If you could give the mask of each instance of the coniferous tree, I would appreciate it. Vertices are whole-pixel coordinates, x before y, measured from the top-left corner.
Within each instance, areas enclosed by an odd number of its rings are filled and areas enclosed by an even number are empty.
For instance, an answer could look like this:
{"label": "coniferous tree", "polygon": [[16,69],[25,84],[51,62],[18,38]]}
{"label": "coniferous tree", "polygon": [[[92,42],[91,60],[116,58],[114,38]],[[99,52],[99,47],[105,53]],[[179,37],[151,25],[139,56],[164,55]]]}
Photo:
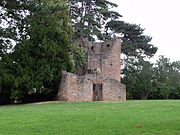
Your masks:
{"label": "coniferous tree", "polygon": [[[60,81],[60,74],[62,70],[73,71],[75,67],[76,58],[82,54],[79,48],[71,46],[71,40],[72,30],[69,18],[68,3],[66,0],[42,0],[38,1],[34,0],[26,1],[21,1],[17,0],[14,6],[12,1],[3,1],[1,5],[3,9],[3,16],[6,18],[10,18],[14,11],[17,16],[12,16],[12,21],[8,22],[10,19],[4,20],[7,24],[6,27],[1,27],[5,33],[1,37],[1,42],[2,40],[4,46],[1,50],[2,54],[0,60],[2,68],[0,72],[2,72],[1,77],[1,90],[7,93],[12,99],[17,98],[22,99],[26,95],[32,93],[36,94],[40,93],[49,95],[55,95]],[[13,48],[8,49],[4,44],[6,44],[6,39],[12,40],[14,44]],[[12,34],[12,37],[7,34],[9,29],[11,30],[16,28],[15,33]],[[9,42],[7,45],[11,45]]]}
{"label": "coniferous tree", "polygon": [[75,33],[74,34],[74,38],[86,37],[90,40],[94,40],[97,39],[101,40],[105,40],[113,38],[116,36],[120,37],[122,41],[122,53],[123,53],[128,56],[137,56],[135,57],[142,56],[152,57],[156,52],[157,48],[153,46],[150,42],[152,38],[149,36],[144,35],[144,29],[141,28],[140,25],[125,23],[124,21],[120,21],[121,17],[122,17],[119,13],[112,10],[113,8],[118,6],[114,3],[110,2],[107,0],[69,0],[70,6],[70,11],[71,19]]}
{"label": "coniferous tree", "polygon": [[75,32],[74,34],[74,38],[86,37],[87,38],[91,41],[91,40],[95,40],[95,38],[97,38],[101,40],[104,40],[104,38],[102,34],[102,32],[105,26],[109,20],[116,19],[122,16],[118,13],[110,9],[114,7],[117,7],[117,5],[107,0],[69,0],[70,8],[70,13],[73,26]]}

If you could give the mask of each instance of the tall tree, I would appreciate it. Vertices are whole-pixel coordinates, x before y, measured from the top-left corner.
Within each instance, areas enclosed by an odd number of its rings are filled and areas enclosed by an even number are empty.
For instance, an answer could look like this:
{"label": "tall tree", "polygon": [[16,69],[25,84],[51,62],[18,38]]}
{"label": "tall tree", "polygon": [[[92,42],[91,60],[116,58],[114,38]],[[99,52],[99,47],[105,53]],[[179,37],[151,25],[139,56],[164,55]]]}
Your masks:
{"label": "tall tree", "polygon": [[152,64],[148,61],[143,60],[145,59],[136,59],[128,58],[130,59],[126,59],[126,61],[127,65],[125,67],[123,71],[125,76],[124,77],[122,81],[126,84],[127,90],[128,99],[129,98],[142,99],[146,99],[151,95],[154,90],[153,83],[154,79],[154,75],[153,64]]}
{"label": "tall tree", "polygon": [[16,67],[13,67],[13,58],[11,53],[12,53],[14,45],[20,40],[20,36],[23,32],[22,31],[23,29],[25,20],[26,8],[24,5],[25,1],[21,0],[12,0],[14,1],[6,0],[1,0],[0,3],[0,86],[0,104],[10,102],[11,89],[14,83],[15,78],[11,71]]}
{"label": "tall tree", "polygon": [[[12,51],[9,52],[2,56],[0,60],[3,66],[3,70],[7,71],[2,75],[2,87],[3,91],[8,91],[11,95],[12,98],[23,98],[26,94],[31,93],[40,93],[54,95],[56,92],[59,85],[60,74],[61,70],[66,69],[64,70],[72,71],[75,66],[74,62],[76,62],[75,58],[81,55],[77,48],[72,47],[71,42],[72,28],[70,24],[69,14],[68,9],[68,5],[66,0],[42,0],[38,1],[34,0],[28,1],[21,1],[17,0],[17,7],[17,11],[22,10],[23,15],[22,19],[13,18],[16,23],[19,24],[26,23],[16,29],[17,33],[12,36],[14,38],[19,40],[14,40],[16,44],[15,45]],[[5,7],[9,1],[7,1],[3,6],[4,10],[8,11],[9,7]],[[7,88],[6,82],[11,84]],[[4,31],[7,32],[7,28],[3,28]],[[18,6],[22,5],[22,9],[18,7]],[[19,17],[21,14],[19,11],[18,13]],[[8,29],[12,27],[7,26]],[[23,29],[22,33],[19,32]],[[16,12],[16,10],[12,11]],[[23,13],[27,12],[27,14]]]}
{"label": "tall tree", "polygon": [[173,63],[172,61],[173,72],[172,70],[171,77],[171,83],[173,87],[173,89],[172,89],[170,94],[169,97],[169,98],[176,99],[180,99],[180,61],[174,61]]}
{"label": "tall tree", "polygon": [[107,0],[69,0],[70,6],[71,19],[73,24],[74,32],[75,30],[74,37],[74,38],[85,37],[89,38],[89,40],[93,40],[97,39],[102,40],[106,40],[112,38],[114,38],[114,36],[118,36],[121,37],[123,43],[122,46],[122,51],[125,55],[132,56],[141,56],[151,57],[156,53],[157,49],[157,48],[153,46],[150,42],[152,38],[149,36],[144,35],[144,29],[141,28],[140,25],[125,23],[124,21],[120,21],[121,15],[117,12],[113,11],[113,8],[118,6],[114,3],[110,2]]}
{"label": "tall tree", "polygon": [[114,3],[112,3],[107,0],[69,0],[70,6],[70,13],[74,30],[75,32],[74,34],[74,38],[85,37],[86,37],[90,40],[95,40],[95,38],[97,38],[101,40],[103,40],[102,31],[104,28],[104,27],[109,20],[116,19],[122,16],[118,13],[114,11],[110,10],[110,8],[116,7],[118,6]]}
{"label": "tall tree", "polygon": [[180,82],[180,65],[178,61],[176,62],[171,62],[170,59],[163,56],[160,56],[156,63],[155,72],[156,73],[155,80],[156,78],[155,85],[155,86],[157,90],[155,94],[154,92],[154,97],[159,98],[166,98],[164,99],[173,98],[180,98],[180,88],[179,90]]}
{"label": "tall tree", "polygon": [[137,58],[147,57],[149,58],[153,56],[156,53],[157,49],[158,48],[151,44],[150,43],[152,39],[150,36],[144,35],[144,30],[146,29],[141,28],[140,25],[126,23],[122,21],[114,20],[109,22],[108,21],[106,28],[108,29],[105,31],[109,31],[109,33],[106,33],[104,34],[108,37],[106,38],[112,38],[112,35],[116,35],[121,37],[122,41],[122,51],[125,55],[129,56],[133,56]]}
{"label": "tall tree", "polygon": [[29,1],[21,0],[12,0],[14,1],[8,0],[1,0],[0,3],[0,41],[0,56],[7,53],[12,50],[14,45],[20,40],[24,37],[21,35],[25,35],[26,34],[24,30],[26,29],[23,27],[27,27],[26,22],[28,12],[27,8],[28,4]]}

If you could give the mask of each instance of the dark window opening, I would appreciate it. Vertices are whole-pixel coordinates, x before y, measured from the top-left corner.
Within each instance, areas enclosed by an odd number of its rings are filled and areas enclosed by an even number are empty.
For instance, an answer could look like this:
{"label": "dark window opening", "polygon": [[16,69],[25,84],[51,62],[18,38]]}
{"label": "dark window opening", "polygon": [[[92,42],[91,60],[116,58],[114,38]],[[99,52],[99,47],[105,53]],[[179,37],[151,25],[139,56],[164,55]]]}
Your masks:
{"label": "dark window opening", "polygon": [[107,44],[106,47],[109,48],[110,46],[110,44]]}
{"label": "dark window opening", "polygon": [[88,69],[87,72],[89,74],[93,74],[93,69]]}
{"label": "dark window opening", "polygon": [[94,46],[91,46],[91,51],[94,51]]}

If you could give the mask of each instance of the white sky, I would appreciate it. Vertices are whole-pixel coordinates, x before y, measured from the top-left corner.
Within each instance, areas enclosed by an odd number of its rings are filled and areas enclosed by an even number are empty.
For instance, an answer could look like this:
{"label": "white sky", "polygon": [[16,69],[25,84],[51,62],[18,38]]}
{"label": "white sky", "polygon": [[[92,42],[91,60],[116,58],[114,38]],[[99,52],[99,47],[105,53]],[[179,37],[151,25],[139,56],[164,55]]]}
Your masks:
{"label": "white sky", "polygon": [[145,28],[145,33],[153,38],[151,43],[154,45],[158,47],[158,51],[156,55],[164,55],[169,58],[173,61],[180,60],[180,0],[108,0],[119,5],[116,11],[123,15],[122,20],[129,23],[141,24],[141,28]]}

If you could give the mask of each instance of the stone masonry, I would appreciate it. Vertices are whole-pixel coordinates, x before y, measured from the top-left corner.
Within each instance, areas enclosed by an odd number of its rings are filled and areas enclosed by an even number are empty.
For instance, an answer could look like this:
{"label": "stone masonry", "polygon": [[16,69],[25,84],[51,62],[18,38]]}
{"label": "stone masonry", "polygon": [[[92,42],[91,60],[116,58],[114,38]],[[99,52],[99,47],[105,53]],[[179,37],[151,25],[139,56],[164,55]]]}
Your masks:
{"label": "stone masonry", "polygon": [[82,39],[77,42],[81,47],[85,48],[87,56],[87,64],[86,64],[84,72],[78,73],[78,76],[77,74],[69,73],[65,71],[62,72],[62,78],[59,90],[58,96],[58,100],[73,101],[121,101],[126,100],[126,91],[125,87],[126,86],[121,83],[121,75],[120,77],[121,71],[120,64],[121,44],[120,39],[116,38],[116,39],[105,42],[97,43],[90,42],[86,39]]}

